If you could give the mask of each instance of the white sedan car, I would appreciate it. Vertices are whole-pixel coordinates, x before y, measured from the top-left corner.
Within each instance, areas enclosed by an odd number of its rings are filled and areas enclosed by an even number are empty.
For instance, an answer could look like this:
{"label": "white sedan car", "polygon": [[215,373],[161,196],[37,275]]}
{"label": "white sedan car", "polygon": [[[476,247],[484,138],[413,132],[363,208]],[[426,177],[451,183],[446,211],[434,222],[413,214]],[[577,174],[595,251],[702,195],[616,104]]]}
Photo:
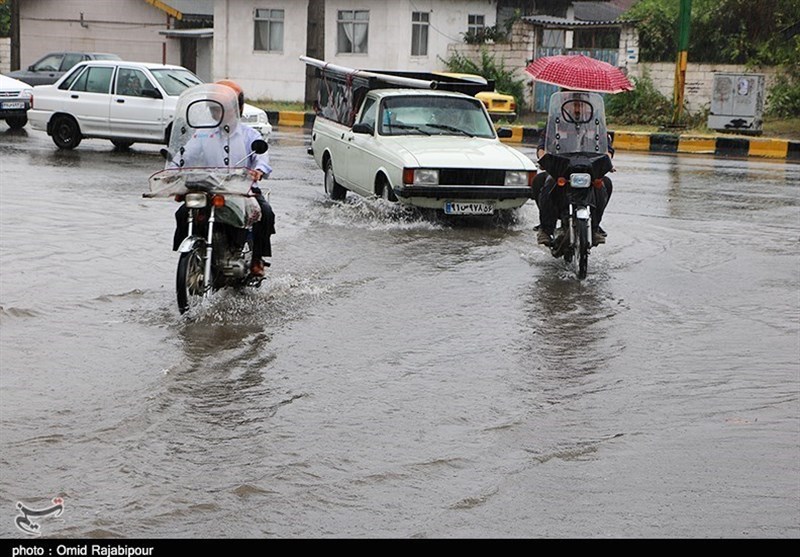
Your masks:
{"label": "white sedan car", "polygon": [[[32,109],[27,113],[32,128],[46,131],[60,149],[73,149],[85,138],[109,139],[117,148],[126,148],[136,142],[164,144],[168,142],[178,96],[187,88],[203,82],[196,75],[181,66],[111,60],[81,62],[54,84],[34,87]],[[270,135],[272,128],[264,111],[246,103],[242,121],[259,131],[265,140]]]}
{"label": "white sedan car", "polygon": [[27,113],[30,108],[32,93],[32,87],[26,83],[4,75],[0,75],[0,120],[5,120],[9,127],[13,129],[19,129],[25,126],[28,120]]}

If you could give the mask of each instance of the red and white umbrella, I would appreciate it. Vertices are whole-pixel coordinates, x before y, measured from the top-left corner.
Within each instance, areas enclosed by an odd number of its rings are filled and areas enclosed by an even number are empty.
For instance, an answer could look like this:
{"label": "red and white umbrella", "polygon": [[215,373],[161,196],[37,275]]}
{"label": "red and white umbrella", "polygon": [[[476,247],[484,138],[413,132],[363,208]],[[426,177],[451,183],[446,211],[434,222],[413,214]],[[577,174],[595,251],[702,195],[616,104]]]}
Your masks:
{"label": "red and white umbrella", "polygon": [[525,69],[535,80],[570,89],[603,93],[617,93],[634,89],[633,85],[620,69],[606,62],[579,54],[577,55],[557,55],[539,58],[531,62]]}

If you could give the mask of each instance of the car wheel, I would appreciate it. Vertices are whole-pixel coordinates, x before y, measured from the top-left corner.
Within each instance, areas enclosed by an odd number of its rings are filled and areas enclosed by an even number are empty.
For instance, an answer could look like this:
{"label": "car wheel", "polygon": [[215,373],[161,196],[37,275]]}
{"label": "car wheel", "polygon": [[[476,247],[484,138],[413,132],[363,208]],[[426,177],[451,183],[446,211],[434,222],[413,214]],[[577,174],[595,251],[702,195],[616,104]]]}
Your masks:
{"label": "car wheel", "polygon": [[134,142],[133,141],[112,139],[114,140],[110,140],[115,147],[116,148],[120,150],[126,150],[130,148]]}
{"label": "car wheel", "polygon": [[341,201],[345,199],[347,190],[337,182],[335,178],[332,160],[330,158],[325,162],[324,188],[327,195],[333,200]]}
{"label": "car wheel", "polygon": [[6,122],[11,129],[20,129],[26,125],[28,120],[27,115],[23,114],[18,116],[11,116],[6,119]]}
{"label": "car wheel", "polygon": [[65,115],[61,115],[56,117],[53,121],[51,129],[53,141],[60,149],[72,149],[76,147],[80,144],[82,138],[78,124],[72,117]]}

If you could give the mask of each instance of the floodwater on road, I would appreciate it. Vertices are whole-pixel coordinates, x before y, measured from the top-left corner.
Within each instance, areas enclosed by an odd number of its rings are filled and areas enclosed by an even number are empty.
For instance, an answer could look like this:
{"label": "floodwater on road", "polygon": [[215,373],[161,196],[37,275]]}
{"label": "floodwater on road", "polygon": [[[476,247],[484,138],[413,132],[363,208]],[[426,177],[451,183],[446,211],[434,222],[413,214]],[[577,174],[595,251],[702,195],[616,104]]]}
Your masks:
{"label": "floodwater on road", "polygon": [[410,214],[380,200],[327,201],[322,192],[322,173],[307,153],[308,130],[279,128],[269,143],[274,172],[268,183],[277,219],[273,263],[264,286],[246,293],[221,292],[195,311],[179,316],[174,295],[175,253],[171,251],[174,201],[142,199],[148,176],[163,166],[156,146],[138,145],[116,152],[108,141],[86,140],[75,151],[59,152],[41,132],[0,127],[0,537],[25,537],[15,526],[16,502],[40,509],[62,496],[64,513],[39,520],[43,537],[480,538],[797,538],[800,526],[800,164],[617,152],[614,194],[603,222],[609,242],[592,251],[585,281],[535,243],[536,209],[529,202],[511,223],[487,219],[452,221]]}

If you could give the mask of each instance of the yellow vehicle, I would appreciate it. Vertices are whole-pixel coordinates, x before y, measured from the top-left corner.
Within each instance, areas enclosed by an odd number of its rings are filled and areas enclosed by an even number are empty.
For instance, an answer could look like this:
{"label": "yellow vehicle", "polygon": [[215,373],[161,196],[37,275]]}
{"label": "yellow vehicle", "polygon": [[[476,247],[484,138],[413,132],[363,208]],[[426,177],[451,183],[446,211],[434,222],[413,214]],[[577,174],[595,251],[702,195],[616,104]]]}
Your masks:
{"label": "yellow vehicle", "polygon": [[[517,118],[515,98],[511,95],[503,94],[496,91],[484,91],[475,95],[484,105],[493,121],[505,120],[511,123]],[[486,84],[489,83],[485,78],[479,75],[472,74],[445,72],[432,72],[436,74],[472,81],[479,83]]]}

